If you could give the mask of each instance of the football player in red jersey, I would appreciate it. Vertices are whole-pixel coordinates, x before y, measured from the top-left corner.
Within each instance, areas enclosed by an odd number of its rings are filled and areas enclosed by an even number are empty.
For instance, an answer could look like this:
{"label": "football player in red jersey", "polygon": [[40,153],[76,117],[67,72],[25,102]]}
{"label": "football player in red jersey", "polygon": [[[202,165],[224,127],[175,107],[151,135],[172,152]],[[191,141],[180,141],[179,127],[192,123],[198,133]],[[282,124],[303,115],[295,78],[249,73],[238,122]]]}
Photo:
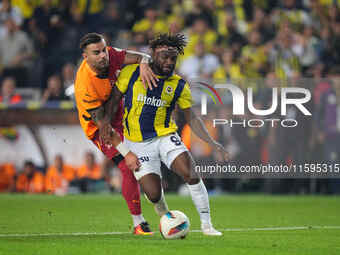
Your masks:
{"label": "football player in red jersey", "polygon": [[[149,235],[153,234],[150,229],[141,212],[140,197],[140,192],[138,184],[131,170],[135,170],[139,168],[140,164],[136,155],[123,145],[123,129],[122,125],[123,111],[123,106],[122,101],[118,102],[112,102],[111,92],[121,68],[125,64],[141,63],[141,78],[145,86],[148,85],[150,90],[156,84],[157,78],[153,73],[148,64],[150,57],[146,54],[118,49],[106,45],[106,43],[102,35],[95,33],[88,33],[80,41],[80,47],[83,53],[84,59],[77,72],[75,84],[75,95],[80,123],[86,135],[107,157],[115,162],[120,170],[122,175],[122,194],[126,201],[133,219],[134,227],[134,234],[141,235]],[[119,105],[117,113],[113,116],[112,111],[114,103]]]}

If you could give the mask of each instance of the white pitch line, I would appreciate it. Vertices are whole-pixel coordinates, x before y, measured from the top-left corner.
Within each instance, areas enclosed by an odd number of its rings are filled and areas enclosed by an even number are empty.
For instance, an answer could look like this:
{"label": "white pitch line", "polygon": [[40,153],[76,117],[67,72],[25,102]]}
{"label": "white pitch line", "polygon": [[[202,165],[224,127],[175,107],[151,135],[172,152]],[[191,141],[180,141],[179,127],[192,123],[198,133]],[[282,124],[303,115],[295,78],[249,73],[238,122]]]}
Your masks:
{"label": "white pitch line", "polygon": [[[233,228],[219,229],[219,231],[226,232],[243,232],[262,231],[281,231],[300,230],[319,229],[340,229],[340,226],[295,226],[291,227],[273,227],[253,228]],[[201,232],[201,230],[193,230],[190,232]]]}
{"label": "white pitch line", "polygon": [[3,237],[40,237],[59,236],[86,236],[95,235],[100,236],[111,235],[115,235],[130,234],[133,232],[76,232],[74,233],[35,233],[11,234],[0,234],[0,238]]}
{"label": "white pitch line", "polygon": [[[133,232],[77,232],[73,233],[26,233],[19,234],[21,233],[15,234],[0,234],[0,238],[3,237],[3,238],[10,237],[39,237],[62,236],[92,236],[92,235],[96,236],[115,235],[130,234]],[[220,231],[225,232],[242,232],[265,231],[285,231],[300,230],[323,229],[340,229],[340,226],[295,226],[291,227],[273,227],[251,228],[233,228],[219,229]],[[189,232],[203,232],[200,230],[192,230]]]}

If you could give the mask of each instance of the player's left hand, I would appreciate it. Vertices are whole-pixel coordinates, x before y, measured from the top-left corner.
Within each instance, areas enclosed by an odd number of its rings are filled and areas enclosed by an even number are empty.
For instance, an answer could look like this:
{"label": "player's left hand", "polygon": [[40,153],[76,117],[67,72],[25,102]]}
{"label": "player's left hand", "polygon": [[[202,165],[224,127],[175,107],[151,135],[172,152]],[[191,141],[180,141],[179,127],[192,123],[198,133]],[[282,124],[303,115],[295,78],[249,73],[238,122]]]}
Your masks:
{"label": "player's left hand", "polygon": [[125,160],[125,162],[129,169],[133,171],[138,171],[141,165],[141,163],[139,161],[138,157],[134,153],[130,151],[124,158]]}
{"label": "player's left hand", "polygon": [[145,63],[141,63],[140,66],[140,76],[145,89],[149,88],[151,90],[154,88],[152,87],[157,87],[157,81],[159,80],[150,67],[149,64]]}
{"label": "player's left hand", "polygon": [[217,151],[219,153],[220,157],[221,158],[225,160],[225,161],[229,160],[229,154],[228,152],[220,143],[216,142],[213,145],[213,146],[216,152]]}

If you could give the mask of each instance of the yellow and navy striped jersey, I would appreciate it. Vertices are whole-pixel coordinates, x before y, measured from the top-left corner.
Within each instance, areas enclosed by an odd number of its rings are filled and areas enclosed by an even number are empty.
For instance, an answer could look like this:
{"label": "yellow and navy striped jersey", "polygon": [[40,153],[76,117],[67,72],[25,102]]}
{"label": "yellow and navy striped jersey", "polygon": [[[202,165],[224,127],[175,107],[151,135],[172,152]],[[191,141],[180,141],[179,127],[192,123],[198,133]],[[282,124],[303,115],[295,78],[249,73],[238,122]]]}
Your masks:
{"label": "yellow and navy striped jersey", "polygon": [[172,112],[174,109],[177,103],[181,109],[192,107],[192,101],[190,89],[188,83],[176,74],[166,78],[159,77],[158,87],[151,89],[145,89],[139,75],[140,73],[140,68],[138,64],[135,65],[129,65],[123,68],[119,75],[116,85],[119,90],[125,95],[124,110],[124,118],[123,122],[124,126],[124,136],[128,139],[135,142],[139,142],[158,136],[163,136],[171,133],[177,131],[177,126],[171,117]]}

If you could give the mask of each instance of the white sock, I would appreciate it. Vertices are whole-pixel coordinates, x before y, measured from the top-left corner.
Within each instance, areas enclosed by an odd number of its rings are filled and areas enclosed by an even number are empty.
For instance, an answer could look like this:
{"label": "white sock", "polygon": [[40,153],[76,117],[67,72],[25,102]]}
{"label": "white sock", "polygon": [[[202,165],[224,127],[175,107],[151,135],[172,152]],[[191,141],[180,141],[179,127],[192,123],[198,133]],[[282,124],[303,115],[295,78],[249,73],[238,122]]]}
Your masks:
{"label": "white sock", "polygon": [[138,214],[140,215],[132,215],[133,222],[134,226],[135,227],[142,223],[143,222],[145,222],[145,220],[142,214]]}
{"label": "white sock", "polygon": [[168,206],[165,199],[163,189],[162,192],[160,200],[156,203],[154,203],[154,207],[157,214],[161,217],[169,211]]}
{"label": "white sock", "polygon": [[199,183],[192,185],[187,184],[194,204],[200,216],[201,224],[204,225],[211,225],[210,209],[209,204],[209,200],[208,193],[202,179],[201,179]]}

